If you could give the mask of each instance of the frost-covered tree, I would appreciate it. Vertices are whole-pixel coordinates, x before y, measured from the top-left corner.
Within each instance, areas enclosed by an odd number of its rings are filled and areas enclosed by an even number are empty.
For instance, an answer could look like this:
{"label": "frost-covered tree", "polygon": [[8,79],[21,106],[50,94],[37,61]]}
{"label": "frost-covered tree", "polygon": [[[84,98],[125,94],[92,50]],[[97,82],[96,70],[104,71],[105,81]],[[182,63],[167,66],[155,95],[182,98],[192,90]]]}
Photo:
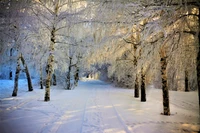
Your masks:
{"label": "frost-covered tree", "polygon": [[[80,73],[95,75],[101,79],[107,80],[111,80],[118,84],[126,87],[135,89],[134,97],[139,97],[139,89],[141,89],[141,99],[146,100],[144,87],[152,83],[155,87],[162,88],[163,92],[163,115],[170,115],[169,100],[169,90],[174,90],[191,91],[197,89],[199,78],[199,53],[197,49],[199,49],[198,34],[199,36],[199,2],[196,0],[139,0],[97,0],[93,1],[87,0],[34,0],[29,11],[33,17],[35,24],[32,28],[36,30],[26,32],[18,31],[17,35],[21,35],[25,33],[29,36],[27,40],[31,45],[24,45],[28,49],[33,48],[32,53],[33,53],[36,64],[41,64],[39,75],[43,75],[42,71],[47,68],[45,101],[50,101],[50,82],[52,79],[52,75],[56,74],[57,81],[66,81],[66,88],[70,88],[77,80]],[[42,76],[41,76],[41,88],[42,86]],[[4,44],[5,40],[1,40]]]}
{"label": "frost-covered tree", "polygon": [[[46,84],[45,101],[49,101],[50,99],[50,82],[52,78],[52,75],[59,64],[65,64],[60,66],[64,68],[59,69],[64,71],[61,72],[64,73],[68,70],[63,67],[67,64],[68,64],[66,60],[70,60],[69,50],[70,46],[75,46],[79,45],[78,41],[79,42],[83,36],[75,36],[76,30],[77,29],[72,29],[79,26],[75,26],[83,23],[84,24],[86,20],[87,22],[88,17],[84,15],[86,14],[87,16],[87,10],[93,4],[89,5],[86,1],[64,0],[53,0],[49,1],[41,0],[37,0],[32,8],[32,12],[37,18],[40,22],[42,24],[49,30],[49,38],[50,42],[49,49],[49,53],[47,61],[46,72],[47,70]],[[66,54],[61,55],[61,51],[66,52]],[[65,58],[60,58],[60,57],[64,57]],[[67,55],[65,56],[62,55]]]}
{"label": "frost-covered tree", "polygon": [[[31,81],[31,79],[27,64],[25,61],[25,59],[23,57],[23,48],[25,41],[26,36],[27,38],[27,34],[26,29],[28,24],[25,18],[27,17],[28,13],[26,9],[29,7],[31,2],[27,0],[19,1],[15,0],[11,1],[10,0],[8,1],[3,1],[1,2],[2,18],[4,26],[3,28],[2,35],[1,37],[5,37],[3,38],[2,39],[5,47],[3,47],[11,50],[9,50],[10,52],[9,57],[11,58],[9,62],[11,62],[12,58],[13,58],[18,61],[17,62],[17,65],[15,75],[15,81],[13,93],[13,97],[17,95],[18,85],[18,79],[20,70],[22,70],[20,67],[19,60],[21,60],[24,68],[25,73],[27,78],[29,91],[32,91],[33,89]],[[17,59],[14,56],[13,56],[13,52],[17,53],[18,55]],[[2,59],[5,61],[7,58]],[[12,73],[10,74],[12,77]],[[9,71],[12,72],[11,70]]]}
{"label": "frost-covered tree", "polygon": [[[178,56],[180,62],[177,62],[177,64],[185,62],[185,63],[192,59],[191,58],[192,57],[194,60],[195,54],[193,54],[190,58],[186,58],[182,57],[181,56],[183,52],[185,45],[190,45],[194,47],[195,47],[195,43],[193,41],[189,42],[186,40],[190,38],[190,37],[186,35],[189,32],[195,33],[192,29],[196,29],[198,30],[197,26],[198,24],[197,18],[195,17],[197,12],[198,12],[196,7],[197,1],[192,1],[194,2],[180,3],[172,2],[167,6],[157,10],[158,12],[159,13],[154,13],[152,17],[149,17],[148,22],[147,20],[146,29],[148,29],[144,32],[147,38],[146,42],[151,43],[151,44],[160,46],[162,46],[158,49],[161,49],[160,55],[161,67],[162,81],[163,95],[163,99],[164,115],[168,115],[170,114],[169,105],[169,93],[168,95],[169,86],[171,83],[169,79],[169,76],[174,73],[169,73],[169,67],[173,67],[172,69],[178,72],[184,73],[183,78],[186,70],[191,68],[188,68],[189,65],[184,64],[184,65],[180,64],[178,69],[175,68],[175,64],[171,64],[171,60],[172,62],[174,56]],[[179,87],[180,86],[184,86],[186,82],[184,84],[184,79],[182,84],[180,81],[176,81]],[[186,9],[183,5],[181,4],[188,4]],[[195,50],[192,48],[191,50],[195,53]],[[161,45],[157,42],[159,42],[163,43]],[[155,8],[151,8],[153,9],[154,12]],[[167,20],[164,18],[168,18]],[[193,22],[195,23],[190,23]]]}
{"label": "frost-covered tree", "polygon": [[[138,53],[137,67],[136,71],[141,74],[141,69],[142,65],[145,73],[145,82],[149,83],[159,83],[163,88],[163,97],[164,115],[170,115],[169,107],[165,106],[165,105],[169,104],[169,97],[168,93],[169,89],[174,90],[185,90],[185,83],[188,84],[184,77],[188,75],[188,80],[189,88],[194,89],[197,84],[196,77],[191,75],[196,75],[195,59],[197,55],[197,51],[195,50],[198,27],[198,17],[199,11],[197,7],[199,3],[195,0],[187,1],[178,1],[174,0],[164,1],[153,1],[155,0],[145,1],[140,1],[119,2],[113,1],[104,1],[101,5],[102,9],[108,12],[107,15],[110,19],[109,26],[116,26],[118,27],[113,29],[120,29],[116,23],[115,18],[110,15],[109,14],[109,9],[115,10],[116,7],[124,6],[127,8],[119,11],[119,16],[118,23],[126,27],[125,35],[115,38],[114,42],[111,38],[109,43],[103,41],[103,45],[99,48],[103,49],[96,51],[100,54],[95,55],[90,59],[90,63],[107,63],[111,64],[108,69],[109,76],[118,78],[111,78],[118,81],[128,82],[124,84],[130,84],[129,80],[132,76],[137,79],[134,72],[131,76],[126,76],[126,71],[122,70],[129,70],[133,64],[131,61],[125,64],[125,58],[133,61],[135,57],[134,53]],[[135,50],[127,45],[130,44],[138,44],[136,52],[133,51]],[[107,28],[107,36],[112,36],[111,32]],[[123,37],[126,43],[119,42]],[[104,14],[104,13],[100,14],[101,18]],[[190,73],[185,74],[185,70]],[[142,76],[138,76],[140,81]],[[111,51],[109,48],[116,49]],[[190,56],[186,58],[185,54]],[[104,40],[102,36],[100,40]],[[166,61],[163,63],[163,58]],[[99,58],[101,55],[103,59]],[[184,49],[188,49],[185,52]],[[110,58],[109,55],[113,55]]]}

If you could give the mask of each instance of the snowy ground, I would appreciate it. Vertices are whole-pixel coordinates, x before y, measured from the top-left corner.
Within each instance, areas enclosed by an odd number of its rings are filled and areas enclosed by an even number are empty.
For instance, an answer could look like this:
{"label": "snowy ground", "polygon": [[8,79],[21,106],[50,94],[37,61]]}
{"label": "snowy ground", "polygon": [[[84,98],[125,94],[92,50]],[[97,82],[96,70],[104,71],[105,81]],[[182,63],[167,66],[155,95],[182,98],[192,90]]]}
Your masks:
{"label": "snowy ground", "polygon": [[133,90],[128,89],[116,88],[106,83],[97,80],[81,81],[78,87],[73,90],[65,90],[61,87],[52,87],[51,92],[51,102],[43,102],[44,90],[41,90],[35,83],[33,92],[28,92],[25,80],[20,80],[18,95],[17,97],[11,97],[13,86],[13,81],[5,80],[0,80],[0,133],[171,133],[198,132],[200,123],[199,122],[198,96],[197,92],[170,92],[170,98],[171,116],[164,116],[159,114],[162,112],[162,94],[161,90],[152,88],[152,86],[148,87],[147,96],[147,102],[141,103],[140,100],[133,97]]}

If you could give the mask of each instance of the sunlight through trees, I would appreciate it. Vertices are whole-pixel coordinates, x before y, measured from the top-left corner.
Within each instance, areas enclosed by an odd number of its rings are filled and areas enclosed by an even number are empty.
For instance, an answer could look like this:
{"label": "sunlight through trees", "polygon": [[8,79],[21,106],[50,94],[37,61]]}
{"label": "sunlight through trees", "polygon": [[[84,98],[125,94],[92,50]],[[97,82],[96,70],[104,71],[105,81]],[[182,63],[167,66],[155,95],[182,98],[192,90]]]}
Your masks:
{"label": "sunlight through trees", "polygon": [[[9,72],[12,71],[16,81],[19,77],[23,78],[23,74],[19,74],[20,68],[19,59],[23,57],[23,63],[29,84],[31,78],[40,78],[40,83],[41,89],[45,86],[44,101],[50,101],[50,97],[51,85],[61,85],[68,90],[74,89],[78,84],[78,80],[84,77],[90,77],[113,82],[115,85],[134,89],[134,98],[141,96],[141,101],[146,101],[146,89],[148,85],[154,85],[155,87],[163,90],[163,115],[170,115],[169,98],[169,90],[180,91],[194,91],[200,88],[199,43],[199,0],[100,0],[1,0],[0,28],[1,32],[0,45],[0,51],[1,55],[0,60],[0,78],[4,79],[9,78]],[[13,96],[17,96],[17,82],[14,87]],[[17,69],[15,70],[17,64]]]}

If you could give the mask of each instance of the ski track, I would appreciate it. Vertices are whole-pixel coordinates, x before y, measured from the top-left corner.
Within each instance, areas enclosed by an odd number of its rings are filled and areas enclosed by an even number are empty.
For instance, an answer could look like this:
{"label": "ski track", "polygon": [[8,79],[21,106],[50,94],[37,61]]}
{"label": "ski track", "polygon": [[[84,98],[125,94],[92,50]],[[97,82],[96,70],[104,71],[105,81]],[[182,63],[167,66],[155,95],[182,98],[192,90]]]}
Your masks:
{"label": "ski track", "polygon": [[100,110],[100,106],[98,105],[98,101],[99,99],[97,95],[97,90],[94,88],[93,88],[90,96],[87,101],[85,109],[86,109],[84,114],[83,125],[81,132],[81,133],[96,132],[103,132],[101,125],[102,125],[102,118]]}
{"label": "ski track", "polygon": [[[200,124],[195,117],[199,114],[192,113],[194,109],[197,113],[198,106],[196,105],[196,101],[184,101],[175,97],[171,98],[170,102],[172,109],[176,109],[176,113],[172,112],[172,116],[168,117],[157,114],[159,112],[149,112],[148,102],[142,104],[139,99],[133,98],[133,90],[116,88],[104,82],[93,80],[95,81],[82,82],[81,85],[73,90],[65,90],[54,87],[51,88],[51,101],[47,102],[43,101],[44,90],[38,88],[32,92],[19,91],[20,95],[17,97],[0,99],[0,128],[7,123],[14,121],[29,120],[33,120],[33,124],[38,128],[32,128],[31,130],[19,128],[14,130],[4,127],[2,133],[17,132],[27,132],[27,130],[31,133],[61,133],[65,132],[72,133],[113,133],[152,132],[158,132],[161,128],[163,133],[168,132],[172,133],[179,132],[197,132]],[[156,104],[162,104],[158,97],[148,97],[152,92],[148,91],[147,94],[147,101]],[[30,115],[21,115],[21,111]],[[124,104],[124,102],[129,102],[129,104]],[[7,116],[13,116],[11,117],[5,117]]]}
{"label": "ski track", "polygon": [[[71,109],[75,108],[76,104],[80,102],[78,101],[73,100],[75,99],[71,99],[67,101],[67,104],[65,104],[59,105],[59,102],[53,101],[56,103],[49,102],[48,101],[49,105],[50,106],[56,110],[55,115],[51,116],[51,119],[43,125],[41,129],[37,132],[40,133],[44,133],[49,132],[54,133],[58,132],[59,129],[62,123],[68,119],[68,114],[70,107]],[[66,91],[68,91],[67,89]]]}
{"label": "ski track", "polygon": [[[131,133],[129,129],[128,130],[128,126],[127,126],[125,121],[118,111],[117,110],[115,106],[113,104],[111,99],[109,98],[111,97],[108,97],[108,101],[110,101],[110,103],[117,117],[117,118],[123,127],[124,131],[126,131],[126,133]],[[108,95],[110,95],[110,88],[108,91]],[[108,88],[107,87],[107,89],[108,89]]]}

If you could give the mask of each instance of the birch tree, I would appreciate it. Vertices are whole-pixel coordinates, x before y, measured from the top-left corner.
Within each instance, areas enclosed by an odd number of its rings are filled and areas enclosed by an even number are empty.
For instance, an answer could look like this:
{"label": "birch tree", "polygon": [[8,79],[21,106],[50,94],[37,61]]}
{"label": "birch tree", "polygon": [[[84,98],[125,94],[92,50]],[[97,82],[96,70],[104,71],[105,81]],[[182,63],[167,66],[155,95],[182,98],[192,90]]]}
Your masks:
{"label": "birch tree", "polygon": [[[47,61],[46,71],[47,73],[46,81],[46,85],[45,92],[44,101],[50,101],[50,88],[52,75],[54,70],[53,65],[54,65],[54,61],[55,43],[56,43],[55,39],[56,35],[55,34],[56,30],[58,30],[56,26],[57,26],[57,21],[59,21],[58,18],[59,8],[61,8],[62,6],[60,7],[60,2],[59,0],[46,2],[47,1],[40,1],[42,0],[38,1],[32,11],[37,16],[40,21],[41,19],[41,23],[44,24],[49,31],[50,33],[50,38],[49,53]],[[38,9],[41,8],[43,9],[42,12],[39,12],[42,10]],[[44,13],[46,13],[49,15],[44,15]],[[49,19],[48,17],[50,17],[50,21]]]}
{"label": "birch tree", "polygon": [[[146,73],[145,78],[149,83],[153,81],[153,77],[160,77],[159,80],[163,88],[163,107],[164,115],[170,115],[170,110],[169,106],[164,106],[169,104],[169,98],[168,91],[174,89],[169,87],[172,83],[171,79],[168,77],[175,75],[180,78],[180,79],[176,80],[173,83],[179,86],[174,87],[178,90],[186,83],[187,85],[187,81],[181,79],[181,78],[181,73],[185,73],[185,70],[182,69],[189,69],[194,68],[194,65],[189,68],[187,65],[181,65],[181,62],[189,62],[191,61],[178,55],[183,52],[182,46],[185,46],[184,42],[184,38],[186,37],[185,41],[195,48],[195,39],[197,35],[198,25],[198,19],[196,18],[199,14],[197,9],[198,5],[198,1],[175,1],[177,0],[169,1],[141,1],[129,3],[124,2],[123,4],[119,2],[118,4],[126,5],[127,9],[125,12],[131,14],[128,18],[134,18],[135,20],[130,19],[126,18],[122,22],[120,19],[119,23],[123,22],[124,26],[131,27],[135,24],[139,29],[141,34],[140,39],[140,47],[138,47],[142,49],[142,57],[138,61],[138,66],[142,68],[141,64],[143,64],[143,69]],[[112,71],[113,75],[117,75],[120,79],[124,79],[128,80],[124,73],[126,71],[117,70],[115,66],[123,68],[127,68],[127,65],[123,66],[123,64],[119,65],[115,65],[120,62],[118,61],[122,59],[118,57],[117,62],[112,62],[110,68],[115,69],[115,70],[109,70]],[[116,7],[116,3],[109,1],[110,2],[105,2],[101,5],[105,8],[110,7],[108,6],[113,5],[112,9]],[[128,38],[134,32],[128,32],[124,38]],[[192,57],[193,61],[196,53],[195,49],[191,49],[193,52]],[[191,78],[188,80],[195,83],[195,76]],[[177,57],[176,64],[172,63],[174,57]],[[123,57],[121,51],[116,52],[119,56]],[[137,6],[133,12],[129,9],[136,6]],[[129,55],[126,54],[127,57],[133,53],[129,52]],[[172,73],[170,73],[170,68],[172,68]],[[113,19],[110,24],[115,22]],[[192,41],[188,42],[189,37]],[[116,43],[115,45],[118,45],[120,48],[120,45]],[[115,71],[120,71],[120,74]],[[129,43],[127,39],[124,40]],[[190,72],[188,75],[191,75],[191,70]],[[116,57],[117,56],[112,56],[112,58]],[[193,34],[191,35],[185,35],[187,34]],[[124,44],[123,47],[127,47]],[[132,40],[131,43],[134,44]],[[180,64],[178,61],[179,58]],[[185,75],[187,75],[187,71]],[[178,80],[182,80],[181,82]]]}
{"label": "birch tree", "polygon": [[[50,42],[49,47],[49,53],[47,61],[46,72],[47,72],[46,83],[46,89],[44,101],[49,101],[50,99],[50,82],[52,78],[52,74],[54,73],[55,67],[60,59],[56,57],[57,53],[59,56],[59,50],[57,52],[56,48],[60,49],[60,51],[63,47],[67,48],[71,45],[76,45],[74,46],[78,45],[70,41],[73,38],[68,31],[68,30],[72,25],[80,23],[85,18],[81,19],[78,15],[78,14],[82,14],[83,11],[85,11],[84,5],[85,1],[81,1],[61,0],[55,0],[50,1],[40,0],[39,1],[35,1],[35,4],[32,9],[32,12],[37,18],[49,31],[49,38]],[[63,46],[65,45],[69,46],[67,47]],[[68,49],[65,49],[67,53]],[[80,8],[75,8],[78,7]],[[54,60],[57,59],[56,61]]]}
{"label": "birch tree", "polygon": [[[12,56],[13,51],[16,51],[18,55],[17,59],[17,64],[14,83],[14,88],[12,96],[17,96],[18,84],[18,79],[20,70],[21,70],[19,62],[21,60],[23,66],[26,74],[28,85],[28,90],[30,91],[34,90],[33,89],[31,81],[31,77],[29,72],[27,62],[26,64],[25,60],[22,55],[23,50],[22,50],[24,45],[25,39],[27,36],[26,29],[27,23],[26,18],[28,15],[28,13],[26,9],[30,6],[30,1],[26,0],[20,1],[15,0],[13,1],[8,0],[10,1],[4,2],[3,1],[1,5],[2,7],[0,8],[5,10],[2,13],[6,16],[4,17],[3,18],[5,23],[7,20],[7,23],[4,28],[5,29],[2,33],[5,37],[5,35],[8,36],[4,39],[6,39],[4,43],[8,43],[7,46],[8,48],[11,47],[10,54],[11,58],[13,55]],[[12,40],[13,43],[12,46],[9,46],[9,40]]]}

